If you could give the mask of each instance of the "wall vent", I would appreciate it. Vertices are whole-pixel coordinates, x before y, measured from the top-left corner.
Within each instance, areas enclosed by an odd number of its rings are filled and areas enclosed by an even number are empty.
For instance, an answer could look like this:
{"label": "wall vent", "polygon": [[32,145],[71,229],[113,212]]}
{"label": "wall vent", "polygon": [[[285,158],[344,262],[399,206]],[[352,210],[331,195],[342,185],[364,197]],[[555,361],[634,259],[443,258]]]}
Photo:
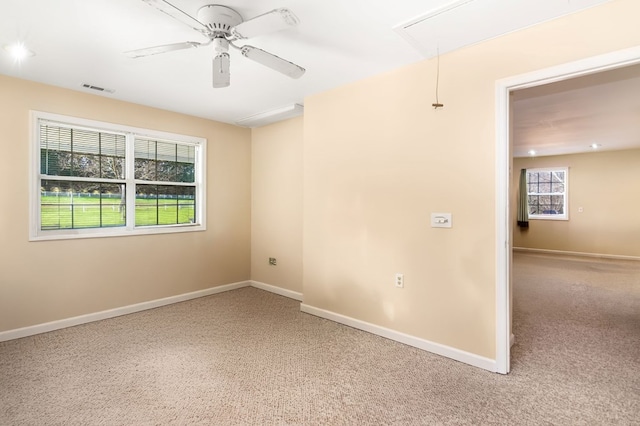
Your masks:
{"label": "wall vent", "polygon": [[84,89],[85,88],[97,91],[109,93],[113,93],[116,91],[114,90],[101,87],[86,83],[84,83],[81,85]]}

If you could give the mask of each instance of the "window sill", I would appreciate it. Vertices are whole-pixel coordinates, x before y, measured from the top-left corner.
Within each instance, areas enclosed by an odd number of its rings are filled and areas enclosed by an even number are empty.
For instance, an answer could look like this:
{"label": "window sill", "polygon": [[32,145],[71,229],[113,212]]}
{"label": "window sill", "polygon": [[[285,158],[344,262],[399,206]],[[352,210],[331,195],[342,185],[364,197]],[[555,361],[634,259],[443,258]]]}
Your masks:
{"label": "window sill", "polygon": [[133,229],[128,229],[123,227],[113,228],[104,228],[99,230],[93,229],[88,229],[40,231],[32,232],[28,241],[42,241],[63,240],[76,239],[99,238],[121,237],[179,233],[206,231],[206,226],[202,224],[193,224],[191,225],[173,225],[146,227],[138,227]]}
{"label": "window sill", "polygon": [[557,215],[553,216],[529,216],[529,220],[542,220],[561,221],[568,221],[569,219],[567,215]]}

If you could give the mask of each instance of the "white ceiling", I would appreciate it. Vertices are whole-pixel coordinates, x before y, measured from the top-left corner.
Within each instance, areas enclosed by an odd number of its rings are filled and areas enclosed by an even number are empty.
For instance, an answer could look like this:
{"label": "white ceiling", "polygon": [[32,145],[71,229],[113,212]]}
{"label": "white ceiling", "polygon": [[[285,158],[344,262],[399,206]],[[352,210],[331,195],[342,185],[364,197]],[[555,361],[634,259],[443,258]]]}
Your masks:
{"label": "white ceiling", "polygon": [[598,145],[597,150],[616,150],[640,147],[640,65],[635,65],[512,92],[513,116],[513,154],[517,157],[529,156],[529,150],[535,150],[535,156],[556,155],[592,151],[591,144]]}
{"label": "white ceiling", "polygon": [[[307,71],[300,79],[294,80],[248,60],[231,49],[231,87],[215,90],[211,84],[212,46],[134,59],[124,56],[125,51],[184,41],[206,42],[203,36],[140,0],[1,0],[0,5],[0,46],[21,41],[36,54],[17,64],[5,51],[0,51],[0,73],[25,79],[229,123],[234,123],[252,115],[303,103],[306,96],[378,74],[446,52],[518,29],[602,3],[610,0],[408,0],[391,2],[384,0],[214,0],[236,9],[246,20],[281,6],[291,9],[301,21],[298,27],[254,38],[247,42],[305,67]],[[577,120],[576,102],[583,106],[585,97],[601,99],[582,118],[605,111],[603,94],[581,96],[569,90],[561,91],[578,97],[571,106],[574,116],[565,115],[550,116],[554,104],[566,109],[569,101],[561,96],[538,93],[534,88],[515,95],[517,114],[524,121],[515,125],[527,144],[539,139],[532,134],[545,128],[550,141],[549,128],[563,129],[558,117]],[[192,16],[212,0],[169,0],[174,5]],[[109,89],[114,93],[97,92],[80,87],[85,83]],[[625,78],[606,87],[620,86],[635,79]],[[628,105],[616,100],[616,106]]]}

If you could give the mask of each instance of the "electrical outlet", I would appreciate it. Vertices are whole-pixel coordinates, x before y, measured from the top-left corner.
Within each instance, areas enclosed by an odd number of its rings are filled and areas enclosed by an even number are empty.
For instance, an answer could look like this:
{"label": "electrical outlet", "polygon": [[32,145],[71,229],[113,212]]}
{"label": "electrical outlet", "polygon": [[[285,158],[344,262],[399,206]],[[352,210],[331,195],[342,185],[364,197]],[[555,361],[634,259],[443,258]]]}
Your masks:
{"label": "electrical outlet", "polygon": [[269,265],[275,266],[277,265],[276,258],[270,257],[269,260]]}
{"label": "electrical outlet", "polygon": [[403,288],[404,286],[404,275],[400,273],[396,273],[395,276],[395,287],[399,288]]}

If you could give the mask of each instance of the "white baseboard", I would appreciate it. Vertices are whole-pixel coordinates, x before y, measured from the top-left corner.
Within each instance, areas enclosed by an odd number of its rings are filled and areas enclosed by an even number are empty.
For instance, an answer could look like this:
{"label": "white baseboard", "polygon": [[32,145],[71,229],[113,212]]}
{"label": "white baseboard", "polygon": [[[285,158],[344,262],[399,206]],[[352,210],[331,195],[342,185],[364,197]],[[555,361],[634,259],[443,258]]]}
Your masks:
{"label": "white baseboard", "polygon": [[[0,332],[0,342],[21,338],[56,330],[129,314],[168,305],[223,292],[250,286],[293,299],[301,302],[303,298],[302,293],[297,292],[256,281],[244,281],[226,285],[126,306],[51,322]],[[495,360],[490,359],[454,348],[419,338],[386,328],[301,303],[300,307],[301,311],[310,314],[330,320],[383,337],[490,371],[495,372],[496,368]]]}
{"label": "white baseboard", "polygon": [[512,347],[515,343],[515,336],[512,332],[510,335],[510,347]]}
{"label": "white baseboard", "polygon": [[513,250],[519,252],[524,252],[545,254],[549,254],[571,256],[583,257],[600,258],[610,259],[625,260],[631,260],[640,261],[640,257],[635,256],[619,255],[605,254],[593,253],[581,252],[567,251],[557,250],[543,249],[533,248],[517,247],[513,247]]}
{"label": "white baseboard", "polygon": [[493,372],[497,371],[496,361],[491,359],[444,345],[409,335],[383,327],[312,306],[301,303],[300,311],[310,314],[336,322],[414,347],[424,350],[449,358],[477,367]]}
{"label": "white baseboard", "polygon": [[223,292],[249,286],[251,285],[251,281],[243,281],[188,293],[140,303],[98,312],[26,327],[0,332],[0,342],[29,336],[87,323],[129,314],[163,306]]}
{"label": "white baseboard", "polygon": [[260,289],[296,300],[301,301],[303,300],[303,293],[297,292],[279,287],[264,283],[256,281],[250,281],[252,287]]}

